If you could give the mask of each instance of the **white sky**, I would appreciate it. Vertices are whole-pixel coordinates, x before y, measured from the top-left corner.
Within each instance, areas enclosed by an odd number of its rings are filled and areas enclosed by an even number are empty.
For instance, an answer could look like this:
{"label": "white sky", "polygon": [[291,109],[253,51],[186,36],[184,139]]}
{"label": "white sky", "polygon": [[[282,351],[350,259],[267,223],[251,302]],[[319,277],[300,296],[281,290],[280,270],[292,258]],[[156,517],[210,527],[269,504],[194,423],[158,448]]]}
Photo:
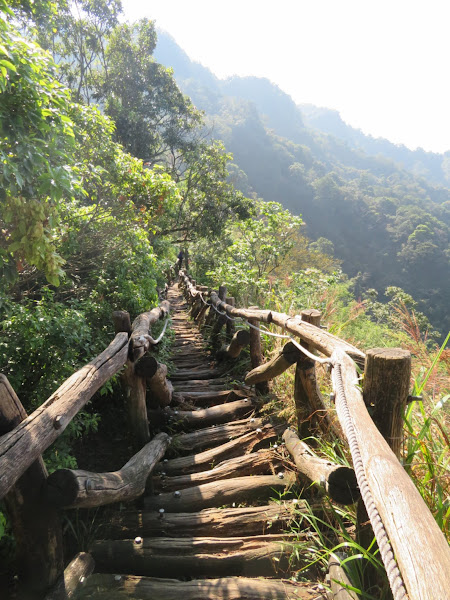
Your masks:
{"label": "white sky", "polygon": [[450,149],[450,0],[444,0],[135,0],[122,0],[126,19],[132,21],[142,17],[154,18],[158,27],[170,33],[190,58],[210,68],[218,77],[223,78],[236,74],[266,77],[275,83],[298,103],[310,103],[338,110],[346,122],[376,137],[384,137],[395,143],[402,143],[413,149],[419,146],[429,151],[442,152]]}

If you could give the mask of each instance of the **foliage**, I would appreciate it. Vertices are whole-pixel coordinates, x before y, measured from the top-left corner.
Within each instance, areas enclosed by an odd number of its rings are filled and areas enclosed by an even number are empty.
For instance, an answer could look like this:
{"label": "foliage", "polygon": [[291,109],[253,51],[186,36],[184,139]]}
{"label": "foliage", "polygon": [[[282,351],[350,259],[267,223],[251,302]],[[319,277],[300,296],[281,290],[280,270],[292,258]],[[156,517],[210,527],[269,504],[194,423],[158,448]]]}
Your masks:
{"label": "foliage", "polygon": [[10,280],[22,269],[24,260],[44,271],[48,280],[54,284],[58,284],[61,273],[62,260],[55,250],[54,235],[58,225],[58,209],[63,196],[72,197],[77,183],[72,169],[68,166],[74,147],[73,125],[69,115],[69,99],[67,91],[56,81],[52,61],[38,46],[21,36],[7,20],[1,18],[0,23],[0,192],[0,224],[1,228],[0,247],[0,269]]}

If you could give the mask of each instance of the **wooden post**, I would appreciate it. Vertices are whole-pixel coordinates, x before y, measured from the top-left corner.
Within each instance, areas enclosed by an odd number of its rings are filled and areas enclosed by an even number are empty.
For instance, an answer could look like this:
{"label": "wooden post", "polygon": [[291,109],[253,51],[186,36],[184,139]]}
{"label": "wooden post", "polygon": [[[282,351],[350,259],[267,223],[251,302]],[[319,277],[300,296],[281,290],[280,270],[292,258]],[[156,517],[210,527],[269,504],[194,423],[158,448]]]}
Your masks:
{"label": "wooden post", "polygon": [[[302,354],[296,365],[294,392],[299,435],[303,438],[311,436],[315,425],[311,422],[312,416],[315,412],[309,392],[312,386],[308,385],[307,379],[313,376],[315,381],[315,365],[313,361],[306,356]],[[309,323],[317,327],[320,326],[321,315],[320,311],[313,309],[308,309],[301,312],[301,320]],[[320,393],[316,385],[313,387],[316,388],[316,399],[320,398]],[[309,350],[309,344],[303,343],[304,348]]]}
{"label": "wooden post", "polygon": [[[411,369],[411,352],[398,348],[375,348],[367,351],[364,378],[364,389],[363,398],[374,423],[398,459],[401,459],[403,439],[403,418],[409,392]],[[357,510],[357,533],[358,543],[365,548],[369,547],[373,539],[374,535],[364,503],[359,499]],[[369,587],[381,584],[376,571],[372,566],[365,570],[366,583]]]}
{"label": "wooden post", "polygon": [[[213,347],[217,348],[219,341],[219,336],[222,329],[228,319],[223,315],[216,313],[216,318],[213,325],[210,338]],[[218,295],[222,301],[225,301],[226,295],[227,290],[226,285],[220,285]]]}
{"label": "wooden post", "polygon": [[[234,334],[235,330],[235,325],[233,320],[227,319],[226,322],[226,340],[229,342],[232,338]],[[227,297],[226,299],[226,303],[234,307],[235,305],[235,298],[233,297]]]}
{"label": "wooden post", "polygon": [[244,347],[250,344],[250,334],[248,330],[241,329],[236,332],[228,345],[225,344],[217,354],[216,357],[218,360],[222,360],[226,358],[237,358],[240,354]]}
{"label": "wooden post", "polygon": [[[17,545],[17,561],[20,580],[28,591],[41,595],[62,576],[64,569],[62,530],[59,515],[56,509],[48,505],[43,499],[41,493],[48,475],[43,461],[40,456],[25,472],[3,499],[12,527]],[[12,430],[28,416],[5,376],[0,374],[0,436]]]}
{"label": "wooden post", "polygon": [[128,420],[131,437],[131,441],[134,449],[138,450],[150,441],[150,437],[148,420],[146,402],[146,379],[138,375],[135,371],[135,363],[128,361],[127,366],[123,375],[123,380],[125,384],[126,392]]}
{"label": "wooden post", "polygon": [[173,389],[172,383],[167,380],[167,375],[168,369],[166,365],[158,362],[154,356],[146,355],[137,363],[135,369],[137,374],[148,384],[150,393],[150,399],[163,408],[169,405],[172,399]]}
{"label": "wooden post", "polygon": [[115,327],[115,332],[116,336],[119,332],[125,332],[131,335],[132,329],[130,314],[126,311],[114,311],[112,315],[113,322]]}
{"label": "wooden post", "polygon": [[[260,331],[250,327],[250,357],[252,369],[259,367],[263,362]],[[257,392],[263,395],[269,393],[269,387],[268,382],[264,381],[255,384],[255,388]],[[255,327],[259,327],[259,320],[255,318],[249,318],[248,322]],[[249,309],[258,309],[258,306],[250,306]]]}

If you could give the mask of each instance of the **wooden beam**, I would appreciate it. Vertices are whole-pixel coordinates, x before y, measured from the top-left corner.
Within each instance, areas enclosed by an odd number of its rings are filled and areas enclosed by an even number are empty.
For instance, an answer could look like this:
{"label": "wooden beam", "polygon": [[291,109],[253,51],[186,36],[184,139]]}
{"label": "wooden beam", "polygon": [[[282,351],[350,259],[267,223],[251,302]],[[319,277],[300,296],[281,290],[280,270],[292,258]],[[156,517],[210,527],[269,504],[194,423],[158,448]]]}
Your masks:
{"label": "wooden beam", "polygon": [[245,382],[247,385],[251,385],[265,381],[271,380],[280,375],[300,359],[302,355],[300,350],[291,342],[288,342],[283,348],[279,350],[273,358],[267,362],[258,366],[248,373],[245,378]]}
{"label": "wooden beam", "polygon": [[27,469],[54,441],[65,429],[72,419],[100,387],[125,364],[128,352],[128,335],[123,332],[117,335],[105,351],[66,380],[49,399],[10,432],[0,437],[0,498],[4,496],[19,478]]}
{"label": "wooden beam", "polygon": [[287,450],[290,452],[300,473],[325,491],[333,501],[346,505],[355,503],[359,499],[360,494],[353,469],[342,465],[338,465],[324,459],[315,456],[307,444],[300,440],[295,432],[287,428],[283,435]]}
{"label": "wooden beam", "polygon": [[192,428],[206,427],[215,424],[220,424],[250,415],[255,409],[251,399],[246,399],[238,400],[215,406],[209,408],[192,411],[174,410],[166,409],[166,412],[172,420],[173,424],[179,427]]}
{"label": "wooden beam", "polygon": [[152,324],[168,315],[170,311],[170,301],[163,301],[159,306],[149,311],[138,316],[132,323],[132,331],[130,339],[130,359],[133,363],[146,353],[150,346],[149,332]]}
{"label": "wooden beam", "polygon": [[[340,369],[346,401],[354,431],[355,439],[360,451],[362,464],[375,505],[385,527],[411,600],[446,600],[450,586],[450,550],[443,534],[418,491],[375,425],[369,415],[360,390],[357,385],[358,375],[354,363],[346,353],[341,350],[335,352],[332,357],[333,363],[341,365]],[[339,418],[347,437],[352,436],[344,402],[337,392],[336,403]],[[340,386],[336,366],[331,373],[335,391]]]}
{"label": "wooden beam", "polygon": [[72,508],[83,508],[100,506],[112,503],[129,501],[139,497],[144,493],[147,479],[158,461],[162,458],[170,442],[169,436],[164,433],[160,433],[135,455],[118,471],[106,473],[96,473],[80,470],[60,469],[51,474],[47,481],[46,495],[49,502],[59,507]]}
{"label": "wooden beam", "polygon": [[295,474],[286,471],[281,478],[275,475],[248,476],[229,479],[191,487],[183,490],[178,493],[163,493],[156,497],[148,497],[144,500],[146,509],[158,510],[162,508],[168,512],[192,512],[207,508],[220,506],[237,502],[249,501],[256,498],[269,498],[275,494],[275,490],[285,490],[293,485],[296,479]]}
{"label": "wooden beam", "polygon": [[159,511],[123,511],[114,513],[102,532],[103,539],[129,539],[137,536],[146,537],[164,536],[169,537],[194,536],[206,536],[211,535],[229,537],[244,535],[263,535],[267,533],[276,533],[287,530],[290,523],[298,518],[298,513],[309,508],[306,502],[300,500],[295,504],[285,502],[261,506],[238,508],[213,508],[191,513],[159,513]]}
{"label": "wooden beam", "polygon": [[322,600],[323,596],[318,595],[317,587],[310,584],[284,580],[258,579],[239,577],[228,577],[220,579],[204,579],[188,581],[179,581],[172,579],[149,578],[136,576],[105,574],[94,574],[89,577],[78,600],[128,600],[132,598],[136,600],[175,600],[201,600],[205,599],[212,600]]}

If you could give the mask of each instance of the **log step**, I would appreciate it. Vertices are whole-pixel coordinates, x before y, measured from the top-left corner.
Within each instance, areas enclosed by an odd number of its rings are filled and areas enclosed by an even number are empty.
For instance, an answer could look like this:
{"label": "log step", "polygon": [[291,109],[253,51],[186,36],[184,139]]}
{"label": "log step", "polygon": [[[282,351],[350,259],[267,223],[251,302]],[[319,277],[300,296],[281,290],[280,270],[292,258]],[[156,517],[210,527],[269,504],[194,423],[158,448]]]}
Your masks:
{"label": "log step", "polygon": [[183,489],[194,486],[230,478],[259,474],[271,474],[282,471],[284,462],[282,456],[272,449],[265,449],[245,455],[230,459],[222,462],[212,469],[191,474],[185,474],[173,477],[169,477],[162,475],[152,478],[155,493],[156,492],[169,492]]}
{"label": "log step", "polygon": [[296,480],[295,474],[290,472],[284,472],[282,478],[276,475],[263,475],[240,477],[207,483],[171,493],[163,493],[156,496],[149,496],[144,499],[145,509],[159,510],[163,508],[166,512],[193,512],[207,508],[222,506],[234,503],[247,502],[257,499],[266,499],[276,496],[277,491],[284,492],[294,484]]}
{"label": "log step", "polygon": [[264,423],[262,419],[256,418],[250,418],[222,425],[213,426],[190,433],[186,433],[174,435],[169,450],[180,453],[185,453],[194,451],[209,446],[217,446],[251,431],[262,429]]}
{"label": "log step", "polygon": [[144,537],[149,536],[181,537],[186,536],[217,536],[232,537],[242,535],[263,535],[267,533],[277,533],[286,529],[291,522],[302,511],[307,510],[307,503],[300,500],[294,503],[288,502],[252,507],[220,509],[215,508],[189,513],[166,513],[162,515],[157,511],[126,511],[114,513],[108,525],[100,531],[102,539],[129,539],[138,536]]}
{"label": "log step", "polygon": [[[129,540],[96,540],[89,549],[94,559],[97,571],[113,573],[124,573],[136,575],[171,577],[223,577],[237,575],[252,577],[266,576],[273,577],[286,577],[289,566],[289,558],[294,548],[306,540],[306,533],[287,537],[280,534],[260,536],[225,538],[216,537],[168,538],[145,538],[139,537]],[[294,566],[300,568],[301,562]]]}
{"label": "log step", "polygon": [[188,368],[186,369],[179,369],[173,372],[170,378],[173,382],[178,381],[185,381],[193,379],[198,380],[204,380],[213,379],[219,377],[224,373],[222,369],[214,369],[216,368],[204,369]]}
{"label": "log step", "polygon": [[186,428],[190,429],[195,428],[204,427],[215,424],[221,424],[232,420],[249,416],[254,410],[253,404],[249,398],[214,406],[209,408],[192,411],[166,409],[165,412],[170,420],[172,425],[181,428]]}
{"label": "log step", "polygon": [[275,427],[269,424],[265,424],[259,429],[253,429],[225,443],[197,454],[180,457],[158,463],[154,471],[156,473],[163,471],[169,476],[193,473],[210,469],[216,464],[222,461],[242,455],[252,451],[255,446],[260,444],[266,440],[270,440],[278,437],[282,432],[285,426],[279,426]]}
{"label": "log step", "polygon": [[254,579],[239,577],[197,580],[182,582],[172,579],[150,578],[129,575],[95,574],[87,578],[77,597],[77,600],[126,600],[132,598],[136,600],[199,600],[327,600],[324,592],[319,591],[319,587],[306,583],[296,583],[286,580]]}

